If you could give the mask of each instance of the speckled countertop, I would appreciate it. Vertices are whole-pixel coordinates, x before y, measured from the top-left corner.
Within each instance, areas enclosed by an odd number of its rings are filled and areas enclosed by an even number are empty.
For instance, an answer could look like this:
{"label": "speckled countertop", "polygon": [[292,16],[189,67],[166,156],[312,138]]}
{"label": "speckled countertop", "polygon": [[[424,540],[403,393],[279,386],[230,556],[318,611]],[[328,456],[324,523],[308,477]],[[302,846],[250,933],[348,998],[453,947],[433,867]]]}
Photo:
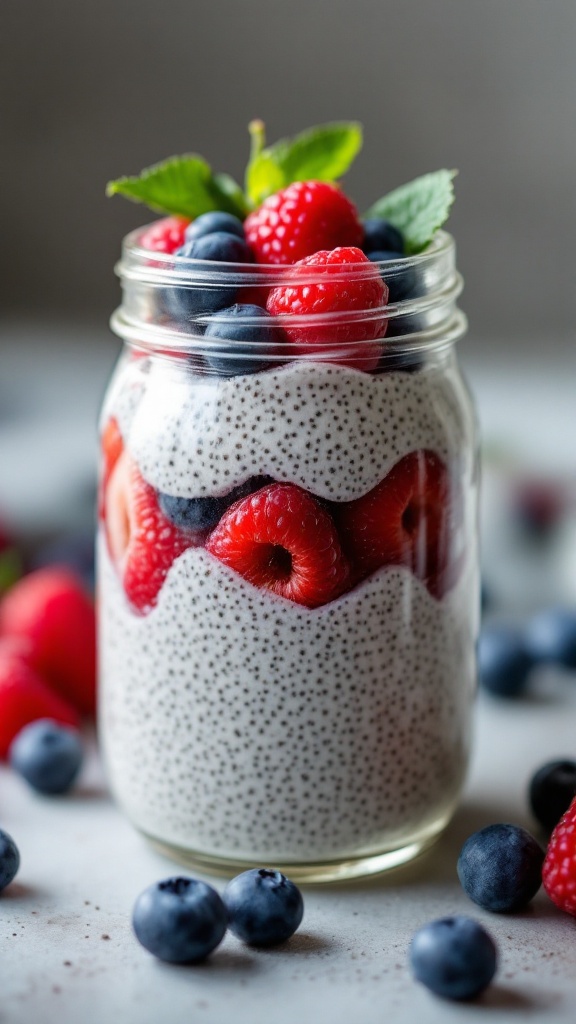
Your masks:
{"label": "speckled countertop", "polygon": [[[149,848],[113,806],[106,793],[97,756],[94,751],[75,794],[65,799],[38,798],[5,768],[0,774],[0,824],[13,835],[21,848],[22,866],[16,881],[0,896],[0,1024],[101,1024],[112,1021],[128,1024],[154,1024],[163,1019],[211,1024],[313,1024],[322,1019],[333,1024],[377,1024],[393,1018],[395,1024],[486,1019],[498,1024],[530,1015],[537,1021],[566,1022],[574,1020],[576,933],[574,920],[556,910],[541,891],[525,913],[503,916],[491,915],[474,906],[461,891],[455,872],[456,856],[466,835],[492,821],[513,821],[533,828],[526,805],[526,787],[533,770],[550,757],[575,755],[576,690],[572,679],[550,676],[536,679],[533,698],[508,705],[485,699],[479,705],[476,752],[466,797],[451,827],[433,850],[411,865],[375,879],[346,884],[304,887],[306,910],[301,930],[286,946],[270,951],[252,951],[229,935],[205,964],[184,968],[158,963],[138,945],[130,930],[132,901],[145,886],[174,872],[175,866]],[[429,919],[456,911],[474,915],[492,932],[500,949],[500,966],[495,982],[478,1002],[452,1005],[437,999],[410,979],[406,951],[413,931]]]}

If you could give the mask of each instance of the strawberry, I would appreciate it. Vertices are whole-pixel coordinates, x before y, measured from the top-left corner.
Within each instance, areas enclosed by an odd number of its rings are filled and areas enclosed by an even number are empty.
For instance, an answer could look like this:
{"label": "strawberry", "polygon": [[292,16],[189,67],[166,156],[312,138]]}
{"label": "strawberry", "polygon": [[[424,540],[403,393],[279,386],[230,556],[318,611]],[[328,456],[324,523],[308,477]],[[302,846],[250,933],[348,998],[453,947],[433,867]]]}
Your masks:
{"label": "strawberry", "polygon": [[258,263],[277,264],[291,264],[320,250],[330,250],[338,246],[362,246],[364,231],[355,207],[339,188],[330,183],[318,181],[297,181],[267,198],[260,207],[248,215],[244,223],[245,237]]}
{"label": "strawberry", "polygon": [[13,646],[11,640],[0,640],[0,758],[6,758],[11,742],[24,726],[37,719],[49,718],[63,724],[77,727],[79,723],[78,715],[74,708],[63,698],[51,689],[25,659],[20,656]]}
{"label": "strawberry", "polygon": [[328,603],[344,591],[349,573],[334,524],[328,512],[310,495],[298,486],[285,483],[274,483],[233,504],[225,513],[205,544],[207,550],[254,585],[267,589],[290,601],[312,608]]}
{"label": "strawberry", "polygon": [[450,568],[450,536],[452,511],[449,476],[444,462],[432,451],[423,450],[413,452],[402,458],[379,484],[359,499],[339,506],[335,514],[344,549],[358,578],[364,578],[384,565],[404,565],[411,569],[419,579],[423,580],[434,595],[440,598],[454,580]]}
{"label": "strawberry", "polygon": [[[284,317],[282,324],[295,355],[315,357],[368,372],[375,369],[382,352],[382,339],[386,332],[387,322],[382,310],[388,299],[388,290],[377,269],[359,249],[352,247],[340,247],[329,251],[320,251],[300,261],[286,271],[283,284],[273,288],[268,296],[267,309],[272,315]],[[314,323],[302,323],[301,317],[314,317]]]}
{"label": "strawberry", "polygon": [[552,832],[544,861],[542,873],[543,885],[550,899],[562,910],[576,917],[576,798],[575,798]]}
{"label": "strawberry", "polygon": [[139,244],[142,248],[163,253],[172,254],[185,243],[185,232],[190,220],[177,216],[169,216],[159,220],[144,229],[139,238]]}
{"label": "strawberry", "polygon": [[112,416],[104,426],[101,438],[101,474],[99,488],[98,507],[99,517],[103,519],[105,510],[105,496],[111,474],[123,450],[123,441],[117,420]]}
{"label": "strawberry", "polygon": [[118,571],[127,597],[136,611],[145,614],[155,605],[164,580],[174,560],[187,548],[198,541],[193,533],[179,529],[162,514],[155,489],[144,480],[128,453],[124,452],[118,460],[110,478],[105,499],[106,532],[110,553]]}
{"label": "strawberry", "polygon": [[19,580],[9,591],[0,605],[0,637],[22,638],[31,645],[26,660],[64,698],[85,714],[93,715],[95,710],[96,684],[96,635],[94,606],[77,576],[66,567],[50,566],[31,573]]}

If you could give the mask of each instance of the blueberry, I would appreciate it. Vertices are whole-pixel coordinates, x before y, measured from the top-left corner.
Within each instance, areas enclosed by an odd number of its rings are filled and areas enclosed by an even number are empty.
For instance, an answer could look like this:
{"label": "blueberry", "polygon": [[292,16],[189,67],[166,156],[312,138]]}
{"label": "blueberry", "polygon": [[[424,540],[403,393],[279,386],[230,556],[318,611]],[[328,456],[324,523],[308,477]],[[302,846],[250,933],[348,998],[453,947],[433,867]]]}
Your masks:
{"label": "blueberry", "polygon": [[[251,304],[236,304],[216,314],[206,327],[205,338],[216,339],[215,351],[205,350],[205,359],[208,367],[223,376],[238,376],[262,371],[273,365],[277,365],[285,353],[285,335],[281,328],[271,323],[271,317],[266,310],[259,306]],[[262,320],[261,324],[252,321]]]}
{"label": "blueberry", "polygon": [[463,1000],[477,996],[489,985],[496,971],[497,963],[497,952],[495,944],[489,933],[477,921],[462,915],[433,920],[417,931],[413,937],[410,949],[410,963],[415,978],[436,994],[448,999]]}
{"label": "blueberry", "polygon": [[365,253],[377,251],[388,251],[395,254],[395,258],[404,253],[404,239],[402,233],[387,220],[376,218],[369,218],[363,222],[364,232],[364,237],[362,248]]}
{"label": "blueberry", "polygon": [[529,787],[529,800],[532,811],[536,819],[546,830],[551,831],[557,824],[576,796],[576,762],[569,759],[550,762],[544,765],[534,774]]}
{"label": "blueberry", "polygon": [[205,235],[220,232],[234,235],[245,241],[244,229],[243,225],[239,218],[229,213],[220,211],[212,211],[201,215],[194,220],[187,228],[185,234],[186,242],[191,242],[196,240]]}
{"label": "blueberry", "polygon": [[12,881],[18,872],[20,864],[20,855],[17,847],[14,841],[8,833],[0,829],[0,891],[7,887]]}
{"label": "blueberry", "polygon": [[544,852],[531,834],[522,827],[510,824],[494,824],[480,830],[469,837],[464,844],[457,863],[457,872],[464,891],[476,903],[485,909],[499,913],[519,910],[526,906],[540,888]]}
{"label": "blueberry", "polygon": [[499,696],[512,697],[519,695],[526,687],[533,660],[526,648],[523,633],[519,630],[507,625],[500,624],[484,627],[480,635],[478,646],[478,662],[479,680],[484,689]]}
{"label": "blueberry", "polygon": [[[396,303],[404,300],[413,299],[425,293],[414,265],[399,265],[388,270],[381,268],[381,275],[388,287],[389,292],[388,303]],[[368,259],[374,262],[379,262],[402,259],[397,252],[385,250],[376,250],[367,253]]]}
{"label": "blueberry", "polygon": [[261,868],[245,871],[231,880],[222,894],[228,911],[230,930],[239,938],[250,945],[268,946],[280,943],[291,937],[301,923],[304,908],[302,896],[298,888],[280,872],[272,869]]}
{"label": "blueberry", "polygon": [[[194,283],[187,287],[181,286],[164,289],[163,301],[168,313],[178,319],[187,319],[205,313],[211,313],[231,305],[235,301],[239,284],[230,279],[234,276],[230,271],[218,267],[217,263],[228,263],[247,264],[252,262],[252,255],[246,243],[235,235],[224,232],[214,232],[187,243],[174,252],[176,257],[207,261],[211,262],[213,266],[201,267],[194,267],[193,273]],[[230,280],[218,284],[218,278],[223,278],[227,272]],[[185,269],[180,265],[179,270]]]}
{"label": "blueberry", "polygon": [[536,615],[528,624],[526,630],[526,647],[529,653],[536,662],[552,664],[569,669],[576,669],[576,612],[561,608],[551,608]]}
{"label": "blueberry", "polygon": [[160,507],[164,515],[179,528],[192,531],[203,531],[212,528],[220,519],[230,505],[271,482],[271,478],[263,476],[251,478],[221,497],[206,497],[190,498],[174,496],[161,492],[158,494]]}
{"label": "blueberry", "polygon": [[216,890],[202,881],[184,877],[173,877],[153,884],[141,893],[134,905],[132,923],[137,938],[144,948],[161,960],[173,963],[196,963],[206,958],[223,939],[227,926],[227,913],[225,905]]}
{"label": "blueberry", "polygon": [[40,719],[29,724],[20,731],[11,744],[9,754],[10,764],[29,784],[32,788],[41,793],[52,795],[63,793],[70,789],[79,772],[83,757],[83,748],[81,738],[77,730],[60,724],[50,719]]}

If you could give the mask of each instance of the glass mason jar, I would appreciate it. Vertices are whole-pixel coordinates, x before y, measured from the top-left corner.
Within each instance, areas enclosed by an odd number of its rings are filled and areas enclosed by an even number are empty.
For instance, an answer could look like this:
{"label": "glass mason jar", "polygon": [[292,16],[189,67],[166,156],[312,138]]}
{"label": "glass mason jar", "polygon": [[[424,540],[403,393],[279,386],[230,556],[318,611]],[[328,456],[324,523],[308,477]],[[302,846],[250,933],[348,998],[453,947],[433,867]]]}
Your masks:
{"label": "glass mason jar", "polygon": [[[382,870],[412,858],[431,843],[449,821],[459,798],[469,754],[478,618],[477,498],[478,468],[473,407],[458,369],[454,344],[465,333],[466,321],[456,304],[461,289],[452,237],[440,231],[425,254],[379,264],[313,268],[218,264],[149,252],[139,247],[137,232],[126,238],[119,267],[124,299],[111,324],[125,345],[103,406],[98,553],[101,742],[112,792],[136,827],[175,858],[209,871],[233,872],[259,864],[275,865],[301,881],[348,877]],[[252,307],[239,330],[236,303],[264,306],[273,289],[290,298],[321,296],[312,313],[286,311],[273,318]],[[366,310],[355,298],[373,278],[387,282],[380,304]],[[322,312],[322,294],[341,296],[340,311]]]}

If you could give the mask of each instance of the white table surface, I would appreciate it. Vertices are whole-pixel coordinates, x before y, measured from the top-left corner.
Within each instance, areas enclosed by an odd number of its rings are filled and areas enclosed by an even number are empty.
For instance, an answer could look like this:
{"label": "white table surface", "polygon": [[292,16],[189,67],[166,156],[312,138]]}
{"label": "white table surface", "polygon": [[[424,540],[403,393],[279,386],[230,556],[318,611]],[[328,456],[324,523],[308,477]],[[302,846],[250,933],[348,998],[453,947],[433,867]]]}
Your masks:
{"label": "white table surface", "polygon": [[[512,704],[483,700],[479,709],[476,750],[469,784],[460,811],[436,847],[411,865],[374,879],[345,884],[303,887],[306,914],[299,933],[283,947],[268,951],[251,950],[229,935],[204,965],[177,967],[160,963],[141,948],[131,933],[131,908],[138,893],[149,884],[179,871],[174,864],[150,849],[109,801],[94,754],[74,795],[64,798],[40,798],[6,769],[0,770],[0,823],[18,842],[23,860],[17,880],[0,896],[0,1021],[4,1024],[156,1024],[163,1020],[201,1024],[366,1024],[464,1021],[503,1024],[527,1017],[553,1024],[574,1021],[576,934],[575,920],[555,909],[542,890],[525,913],[493,916],[470,903],[459,886],[455,870],[458,853],[465,838],[476,829],[496,821],[510,821],[534,828],[526,806],[526,789],[531,773],[547,759],[576,754],[576,679],[535,680],[536,697]],[[492,987],[475,1003],[453,1004],[437,999],[410,978],[406,953],[414,930],[430,919],[453,913],[468,913],[482,922],[496,939],[500,953],[500,968]]]}
{"label": "white table surface", "polygon": [[[12,834],[20,848],[23,862],[17,879],[0,897],[0,1024],[156,1024],[163,1019],[194,1024],[367,1024],[490,1020],[496,1024],[529,1018],[537,1022],[573,1022],[576,991],[576,923],[553,907],[542,891],[524,914],[493,916],[472,905],[458,885],[454,867],[463,841],[474,830],[494,821],[512,821],[532,828],[525,794],[531,773],[548,759],[576,755],[576,678],[547,676],[535,679],[533,697],[516,703],[480,700],[475,757],[462,809],[434,850],[411,865],[380,878],[355,883],[304,888],[306,911],[300,933],[283,948],[266,952],[247,949],[230,935],[204,965],[182,969],[159,963],[140,948],[130,931],[132,901],[145,886],[179,870],[147,846],[109,801],[94,747],[76,793],[64,799],[39,798],[5,768],[0,769],[0,825]],[[84,345],[84,332],[7,324],[0,331],[0,506],[25,533],[49,524],[72,524],[80,513],[82,488],[90,485],[97,406],[117,348],[101,329],[93,334],[93,346]],[[526,450],[525,439],[532,428],[537,461],[573,468],[574,408],[575,356],[568,350],[555,361],[553,374],[543,374],[541,362],[527,360],[519,375],[514,360],[497,364],[465,359],[485,427]],[[486,925],[499,943],[501,962],[495,983],[476,1004],[452,1004],[438,1000],[410,979],[406,953],[413,930],[432,918],[457,912],[472,914]]]}

